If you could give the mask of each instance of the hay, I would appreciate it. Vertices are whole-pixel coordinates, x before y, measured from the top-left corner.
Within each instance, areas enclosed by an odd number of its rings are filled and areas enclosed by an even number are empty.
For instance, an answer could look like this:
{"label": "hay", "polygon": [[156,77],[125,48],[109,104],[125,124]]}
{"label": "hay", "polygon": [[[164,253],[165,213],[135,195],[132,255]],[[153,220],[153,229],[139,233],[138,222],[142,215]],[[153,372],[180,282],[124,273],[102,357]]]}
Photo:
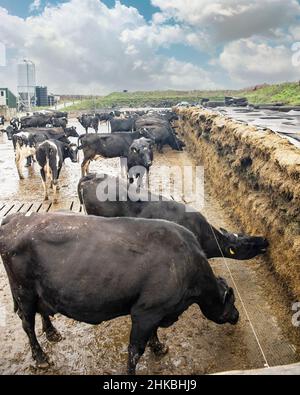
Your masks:
{"label": "hay", "polygon": [[292,294],[300,300],[300,150],[287,141],[269,130],[263,131],[251,126],[244,125],[208,110],[198,109],[177,109],[181,119],[178,123],[179,129],[186,141],[188,149],[193,155],[205,168],[206,178],[223,205],[235,220],[239,222],[245,232],[266,236],[270,242],[269,261],[284,284]]}

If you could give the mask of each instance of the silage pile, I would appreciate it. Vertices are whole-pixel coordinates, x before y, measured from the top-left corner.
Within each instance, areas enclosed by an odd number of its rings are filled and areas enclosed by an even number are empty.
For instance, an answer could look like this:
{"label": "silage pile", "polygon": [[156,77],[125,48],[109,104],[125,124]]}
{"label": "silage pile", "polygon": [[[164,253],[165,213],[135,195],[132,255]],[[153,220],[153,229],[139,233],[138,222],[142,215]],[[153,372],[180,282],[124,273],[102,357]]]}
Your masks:
{"label": "silage pile", "polygon": [[187,109],[177,109],[181,119],[178,123],[179,129],[186,141],[188,148],[195,158],[205,167],[206,179],[219,198],[223,205],[241,225],[245,232],[266,236],[271,244],[269,255],[269,260],[284,283],[293,294],[300,300],[300,150],[287,141],[269,130],[263,131],[253,126],[244,125],[209,110]]}

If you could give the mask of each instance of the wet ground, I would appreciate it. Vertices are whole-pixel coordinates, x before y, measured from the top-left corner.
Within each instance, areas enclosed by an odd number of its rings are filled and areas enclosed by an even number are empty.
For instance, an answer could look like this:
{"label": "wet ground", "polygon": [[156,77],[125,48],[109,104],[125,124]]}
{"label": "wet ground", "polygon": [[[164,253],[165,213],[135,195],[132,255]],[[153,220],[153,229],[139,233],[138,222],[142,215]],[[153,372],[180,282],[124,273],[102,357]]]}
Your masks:
{"label": "wet ground", "polygon": [[[172,328],[159,330],[159,337],[168,344],[170,350],[167,356],[158,360],[147,349],[138,366],[137,374],[204,374],[224,371],[257,368],[287,364],[300,361],[300,333],[296,333],[292,325],[292,312],[290,304],[273,276],[269,271],[263,257],[250,261],[242,262],[217,259],[211,261],[214,271],[226,278],[235,289],[241,319],[237,326],[219,326],[205,319],[197,306],[192,306]],[[14,314],[8,282],[4,268],[0,264],[0,374],[121,374],[126,372],[127,348],[130,326],[130,320],[126,317],[103,323],[95,327],[73,321],[59,315],[55,317],[54,324],[64,337],[59,344],[49,344],[41,331],[40,318],[37,319],[37,331],[41,345],[48,354],[53,364],[47,371],[38,370],[34,366],[26,336],[23,332],[19,318]],[[0,139],[0,191],[1,195],[0,200],[8,207],[14,201],[33,203],[39,206],[42,202],[42,188],[37,169],[30,170],[23,181],[19,182],[13,159],[12,143],[7,141],[4,135]],[[73,207],[79,207],[76,196],[76,188],[80,175],[80,164],[71,164],[68,160],[61,177],[60,206],[70,207],[68,202],[77,202]],[[208,183],[205,189],[205,205],[202,211],[213,225],[239,232],[238,227],[229,220],[228,213],[224,213],[219,203],[210,192]],[[151,176],[154,183],[158,177],[157,170],[162,165],[183,167],[195,165],[187,152],[180,153],[165,149],[164,155],[155,153],[155,165]],[[91,171],[108,171],[116,175],[119,170],[119,160],[107,160],[93,163]]]}
{"label": "wet ground", "polygon": [[221,107],[216,110],[227,116],[241,122],[256,126],[263,129],[268,128],[278,133],[283,137],[286,138],[296,146],[300,147],[300,112],[292,110],[293,111],[286,112],[267,110],[254,109],[250,108],[228,107]]}

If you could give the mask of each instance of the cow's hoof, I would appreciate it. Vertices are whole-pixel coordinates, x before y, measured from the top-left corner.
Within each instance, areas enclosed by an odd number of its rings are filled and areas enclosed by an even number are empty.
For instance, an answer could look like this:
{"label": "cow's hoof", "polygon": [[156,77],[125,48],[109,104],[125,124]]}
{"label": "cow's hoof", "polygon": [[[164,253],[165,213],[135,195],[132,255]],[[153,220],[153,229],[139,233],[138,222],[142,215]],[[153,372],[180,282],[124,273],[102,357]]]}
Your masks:
{"label": "cow's hoof", "polygon": [[45,369],[49,368],[50,364],[49,360],[46,354],[44,353],[35,358],[36,362],[36,367],[40,369]]}
{"label": "cow's hoof", "polygon": [[44,201],[48,201],[49,199],[47,195],[44,199]]}
{"label": "cow's hoof", "polygon": [[49,342],[51,342],[56,343],[61,341],[62,339],[62,337],[59,332],[55,329],[52,330],[47,332],[46,333],[46,337]]}
{"label": "cow's hoof", "polygon": [[160,343],[162,344],[157,345],[151,349],[156,357],[162,357],[166,355],[169,351],[169,347],[167,345]]}

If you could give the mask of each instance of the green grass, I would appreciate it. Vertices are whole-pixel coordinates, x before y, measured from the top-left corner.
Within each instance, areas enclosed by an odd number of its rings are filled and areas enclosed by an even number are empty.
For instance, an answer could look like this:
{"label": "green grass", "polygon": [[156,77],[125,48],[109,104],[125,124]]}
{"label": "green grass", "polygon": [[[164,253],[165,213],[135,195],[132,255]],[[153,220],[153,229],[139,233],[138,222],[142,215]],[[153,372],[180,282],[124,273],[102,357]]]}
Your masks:
{"label": "green grass", "polygon": [[246,90],[239,93],[238,95],[245,96],[247,97],[250,103],[257,104],[263,104],[282,103],[286,105],[300,105],[300,85],[297,83],[281,83],[283,84],[269,85],[263,86],[254,91],[255,90]]}
{"label": "green grass", "polygon": [[78,110],[89,111],[100,109],[116,107],[137,107],[164,105],[175,105],[180,102],[185,101],[192,103],[194,102],[198,103],[203,98],[208,98],[211,100],[223,100],[225,96],[247,97],[250,103],[255,104],[268,104],[280,102],[287,105],[300,105],[300,87],[298,83],[284,83],[275,85],[265,85],[255,88],[240,90],[201,91],[177,91],[173,90],[161,91],[149,91],[131,92],[125,93],[115,92],[105,96],[93,99],[84,100],[74,105],[68,107],[68,111],[74,111]]}

